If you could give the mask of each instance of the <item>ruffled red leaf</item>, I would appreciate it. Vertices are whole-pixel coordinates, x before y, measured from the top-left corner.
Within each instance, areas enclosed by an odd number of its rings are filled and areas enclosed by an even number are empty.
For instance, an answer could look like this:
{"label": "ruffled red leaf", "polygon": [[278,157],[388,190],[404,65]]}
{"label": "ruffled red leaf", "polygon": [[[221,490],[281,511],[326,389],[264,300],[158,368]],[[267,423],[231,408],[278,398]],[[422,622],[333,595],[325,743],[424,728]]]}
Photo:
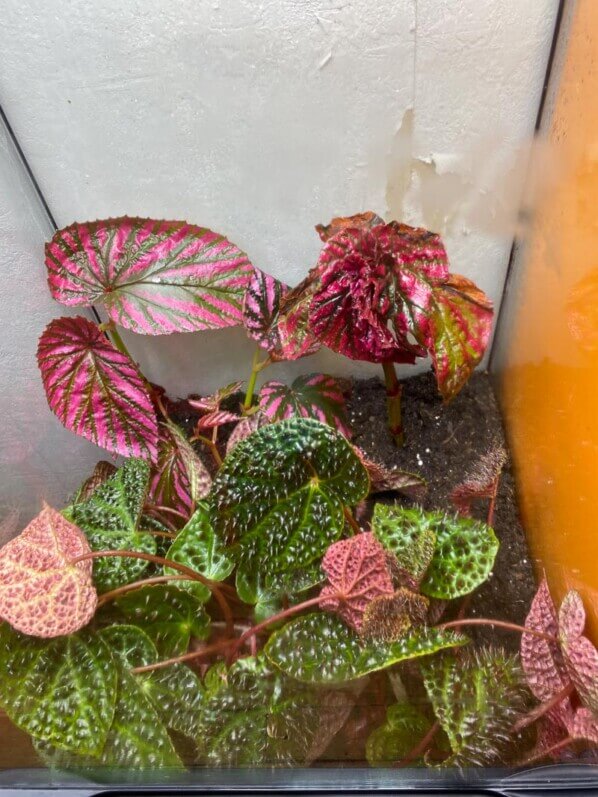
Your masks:
{"label": "ruffled red leaf", "polygon": [[337,429],[346,437],[350,437],[351,433],[347,423],[347,412],[342,386],[336,379],[326,374],[309,374],[295,379],[291,386],[275,381],[269,381],[261,389],[258,400],[259,408],[270,422],[276,422],[295,416],[316,419]]}
{"label": "ruffled red leaf", "polygon": [[242,303],[253,269],[246,255],[224,237],[207,229],[179,221],[158,221],[149,219],[123,217],[85,223],[76,223],[56,233],[46,247],[46,262],[50,291],[55,299],[69,306],[87,306],[102,302],[111,320],[138,333],[160,334],[220,328],[238,324],[242,321]]}
{"label": "ruffled red leaf", "polygon": [[158,430],[154,408],[148,391],[139,370],[129,357],[116,349],[95,324],[82,317],[56,319],[50,323],[40,337],[37,358],[49,406],[66,428],[80,435],[111,452],[125,456],[156,460]]}
{"label": "ruffled red leaf", "polygon": [[41,513],[17,536],[0,549],[0,616],[16,629],[28,635],[47,638],[71,634],[85,626],[93,617],[97,604],[97,594],[92,581],[92,561],[88,560],[72,564],[72,560],[90,552],[88,541],[80,529],[49,506],[45,506]]}
{"label": "ruffled red leaf", "polygon": [[160,434],[157,463],[152,472],[150,491],[150,496],[156,504],[172,508],[184,514],[189,514],[197,501],[208,494],[212,483],[211,476],[180,428],[171,422],[167,421],[160,424]]}
{"label": "ruffled red leaf", "polygon": [[358,534],[350,538],[332,544],[328,549],[322,561],[322,568],[329,582],[321,591],[321,607],[327,610],[337,612],[346,623],[358,631],[361,629],[366,608],[373,599],[383,595],[392,596],[394,592],[393,584],[385,550],[370,532]]}
{"label": "ruffled red leaf", "polygon": [[372,211],[365,212],[348,217],[334,217],[328,225],[317,224],[315,228],[322,241],[325,242],[330,238],[347,228],[366,229],[383,224],[384,220]]}

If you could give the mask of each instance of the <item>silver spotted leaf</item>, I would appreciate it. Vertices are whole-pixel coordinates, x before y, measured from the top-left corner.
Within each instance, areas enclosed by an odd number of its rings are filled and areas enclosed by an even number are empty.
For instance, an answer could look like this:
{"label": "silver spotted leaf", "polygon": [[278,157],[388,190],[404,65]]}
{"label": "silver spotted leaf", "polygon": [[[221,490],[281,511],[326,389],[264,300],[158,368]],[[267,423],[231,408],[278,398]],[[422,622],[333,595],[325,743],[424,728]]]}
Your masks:
{"label": "silver spotted leaf", "polygon": [[422,664],[424,684],[436,716],[449,741],[452,752],[448,759],[442,763],[446,766],[484,766],[500,763],[506,749],[511,742],[513,725],[525,707],[525,692],[522,673],[517,658],[498,649],[484,648],[475,652],[467,652],[459,657],[449,654],[431,659]]}
{"label": "silver spotted leaf", "polygon": [[301,681],[314,684],[340,684],[388,667],[399,662],[432,654],[443,649],[463,645],[468,642],[467,637],[452,632],[422,627],[413,630],[398,640],[389,643],[363,638],[334,615],[317,612],[293,620],[272,634],[263,650],[270,661],[288,675]]}
{"label": "silver spotted leaf", "polygon": [[[372,531],[381,543],[397,557],[400,567],[405,566],[404,555],[426,536],[431,539],[430,531],[435,537],[434,550],[420,585],[420,591],[427,596],[445,600],[451,599],[470,593],[490,576],[499,545],[498,540],[490,526],[471,518],[451,516],[440,512],[427,512],[417,507],[411,508],[376,504],[372,521]],[[428,546],[421,546],[424,552]]]}
{"label": "silver spotted leaf", "polygon": [[[150,467],[144,460],[130,459],[115,473],[100,484],[86,501],[73,504],[63,513],[84,532],[93,551],[126,549],[151,554],[156,553],[156,538],[142,529],[141,524],[142,513],[149,489]],[[94,581],[99,590],[107,591],[140,578],[149,565],[147,561],[131,558],[107,557],[94,561]]]}
{"label": "silver spotted leaf", "polygon": [[258,572],[253,572],[246,570],[237,570],[236,577],[236,586],[237,592],[242,601],[254,606],[254,618],[257,623],[280,611],[284,598],[291,604],[301,601],[300,595],[315,586],[319,585],[325,579],[319,560],[305,567],[279,573],[263,575]]}
{"label": "silver spotted leaf", "polygon": [[[197,505],[196,511],[178,535],[168,551],[166,558],[191,568],[208,579],[217,582],[225,580],[231,573],[234,567],[234,560],[227,552],[221,541],[214,531],[210,518],[207,504],[203,502]],[[189,591],[193,594],[202,602],[206,602],[210,599],[211,593],[209,587],[196,581],[184,581],[176,583],[178,587]],[[176,574],[175,569],[164,567],[165,574]]]}
{"label": "silver spotted leaf", "polygon": [[329,545],[340,537],[344,527],[344,507],[355,504],[367,495],[369,484],[367,472],[344,437],[330,427],[312,419],[293,418],[260,429],[241,441],[226,458],[214,481],[209,499],[211,519],[215,530],[226,542],[237,545],[241,570],[258,570],[264,574],[278,573],[307,566],[323,555]]}
{"label": "silver spotted leaf", "polygon": [[19,634],[4,622],[0,627],[0,704],[13,723],[35,739],[42,740],[63,751],[69,751],[85,755],[96,755],[102,751],[112,723],[117,697],[117,668],[109,648],[100,638],[85,631],[51,640],[44,640]]}
{"label": "silver spotted leaf", "polygon": [[200,715],[200,731],[198,738],[200,763],[213,766],[289,766],[303,761],[309,751],[317,725],[320,710],[317,693],[304,685],[286,677],[262,658],[250,657],[238,660],[228,671],[221,663],[216,665],[206,674],[205,684],[206,692]]}

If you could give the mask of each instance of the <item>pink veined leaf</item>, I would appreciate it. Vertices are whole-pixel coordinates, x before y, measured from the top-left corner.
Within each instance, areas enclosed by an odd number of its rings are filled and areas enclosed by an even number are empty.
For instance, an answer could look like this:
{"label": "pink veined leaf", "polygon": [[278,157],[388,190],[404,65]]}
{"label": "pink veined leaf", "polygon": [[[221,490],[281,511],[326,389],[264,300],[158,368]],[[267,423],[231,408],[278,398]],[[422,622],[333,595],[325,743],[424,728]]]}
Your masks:
{"label": "pink veined leaf", "polygon": [[263,348],[268,351],[273,361],[295,360],[313,353],[321,346],[309,329],[308,315],[309,293],[302,290],[307,281],[296,288],[291,290],[284,284],[262,271],[255,269],[245,297],[244,312],[244,322],[249,335]]}
{"label": "pink veined leaf", "polygon": [[205,412],[214,412],[220,408],[222,401],[240,390],[243,383],[242,381],[236,381],[229,384],[208,396],[197,398],[188,398],[187,403],[192,407],[197,410]]}
{"label": "pink veined leaf", "polygon": [[353,359],[382,363],[392,362],[411,363],[428,352],[432,355],[440,392],[447,399],[456,394],[480,360],[488,342],[492,319],[492,305],[482,291],[463,277],[449,274],[447,254],[439,236],[423,229],[392,222],[373,226],[343,227],[328,239],[322,251],[311,283],[312,291],[309,306],[309,319],[316,337],[326,346]]}
{"label": "pink veined leaf", "polygon": [[464,516],[471,516],[472,505],[475,500],[492,498],[501,474],[507,460],[507,455],[505,449],[499,442],[490,447],[486,453],[480,457],[471,471],[467,473],[466,478],[451,491],[450,499],[457,511]]}
{"label": "pink veined leaf", "polygon": [[71,634],[85,626],[93,617],[97,604],[97,594],[92,581],[92,561],[88,560],[71,564],[72,560],[90,552],[88,541],[80,529],[68,521],[57,511],[46,505],[40,514],[17,536],[0,549],[0,616],[16,629],[31,636],[48,638]]}
{"label": "pink veined leaf", "polygon": [[277,422],[294,416],[316,419],[335,428],[348,438],[352,435],[348,426],[345,400],[341,384],[331,376],[324,374],[310,374],[297,377],[290,387],[278,381],[269,381],[261,389],[258,400],[259,408],[270,422]]}
{"label": "pink veined leaf", "polygon": [[564,598],[559,611],[559,634],[564,661],[569,675],[583,704],[598,716],[598,651],[589,639],[583,635],[586,617],[582,599],[576,591],[570,590]]}
{"label": "pink veined leaf", "polygon": [[156,460],[158,430],[154,408],[148,391],[139,370],[129,357],[116,349],[106,338],[97,326],[83,317],[55,319],[48,325],[39,340],[37,358],[49,406],[66,428],[80,435],[111,452],[125,456]]}
{"label": "pink veined leaf", "polygon": [[46,247],[46,262],[50,291],[55,299],[69,306],[87,306],[102,302],[110,319],[124,327],[139,333],[156,335],[227,327],[241,323],[243,298],[253,271],[247,256],[226,238],[207,229],[179,221],[159,221],[149,219],[124,217],[84,223],[76,223],[56,233]]}
{"label": "pink veined leaf", "polygon": [[328,225],[318,224],[315,228],[321,240],[325,242],[340,232],[347,228],[362,229],[369,229],[379,225],[384,224],[384,220],[372,211],[365,212],[348,217],[334,217]]}
{"label": "pink veined leaf", "polygon": [[586,707],[580,707],[575,712],[572,723],[569,728],[570,735],[574,738],[590,742],[595,745],[598,745],[598,716]]}
{"label": "pink veined leaf", "polygon": [[207,413],[198,420],[195,428],[198,432],[215,428],[225,424],[232,423],[239,420],[240,416],[237,414],[221,410],[218,410]]}
{"label": "pink veined leaf", "polygon": [[188,515],[195,503],[209,493],[212,481],[211,476],[180,428],[170,421],[166,421],[160,424],[160,434],[157,463],[152,472],[150,488],[150,496],[156,504],[169,507]]}
{"label": "pink veined leaf", "polygon": [[261,412],[256,412],[251,415],[245,417],[240,420],[231,433],[227,442],[225,452],[227,456],[233,450],[236,445],[259,428],[267,421]]}
{"label": "pink veined leaf", "polygon": [[[521,637],[521,661],[530,690],[540,701],[547,701],[561,691],[571,682],[558,645],[531,634],[523,633]],[[544,578],[532,602],[525,626],[552,636],[558,637],[558,622],[557,613],[545,579]]]}
{"label": "pink veined leaf", "polygon": [[455,396],[467,381],[482,358],[487,347],[492,329],[493,305],[486,295],[471,280],[459,275],[451,275],[445,283],[434,290],[434,305],[430,315],[429,326],[425,337],[426,345],[432,356],[437,382],[441,395],[447,400]]}
{"label": "pink veined leaf", "polygon": [[328,549],[322,561],[322,568],[327,577],[329,583],[324,586],[320,594],[320,606],[324,609],[338,613],[346,623],[360,632],[366,609],[373,599],[383,595],[391,596],[395,593],[385,550],[371,532],[359,534],[332,544]]}

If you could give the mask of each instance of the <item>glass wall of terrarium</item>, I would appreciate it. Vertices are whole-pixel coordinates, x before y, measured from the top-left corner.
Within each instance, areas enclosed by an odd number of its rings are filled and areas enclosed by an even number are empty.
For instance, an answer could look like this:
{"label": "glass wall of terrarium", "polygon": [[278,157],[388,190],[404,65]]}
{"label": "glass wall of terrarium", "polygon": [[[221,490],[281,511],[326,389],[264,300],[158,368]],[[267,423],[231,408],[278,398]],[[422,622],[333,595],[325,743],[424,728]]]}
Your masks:
{"label": "glass wall of terrarium", "polygon": [[130,783],[197,788],[405,789],[502,788],[598,786],[597,558],[593,487],[596,480],[596,279],[597,5],[591,1],[469,2],[292,3],[183,3],[178,11],[158,0],[146,14],[130,3],[54,3],[8,8],[0,158],[3,361],[0,559],[0,788],[98,788]]}

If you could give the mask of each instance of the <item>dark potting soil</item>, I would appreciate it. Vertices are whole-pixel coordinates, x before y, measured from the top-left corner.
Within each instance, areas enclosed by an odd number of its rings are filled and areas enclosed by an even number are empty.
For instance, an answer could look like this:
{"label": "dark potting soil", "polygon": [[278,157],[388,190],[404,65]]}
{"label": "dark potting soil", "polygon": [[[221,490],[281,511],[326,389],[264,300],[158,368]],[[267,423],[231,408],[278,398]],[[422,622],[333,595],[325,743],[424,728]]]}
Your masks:
{"label": "dark potting soil", "polygon": [[[453,510],[448,495],[495,441],[507,448],[500,414],[489,376],[484,373],[476,373],[455,399],[448,404],[443,404],[431,372],[404,380],[402,401],[405,444],[402,448],[395,447],[387,430],[385,388],[379,379],[355,380],[348,404],[351,426],[354,432],[353,442],[364,450],[370,458],[388,467],[395,467],[422,475],[428,483],[427,494],[418,502],[426,509]],[[499,487],[493,524],[500,546],[491,579],[475,592],[466,612],[467,617],[487,617],[523,624],[536,588],[536,583],[526,539],[520,520],[511,465],[508,461],[503,471]],[[499,644],[514,651],[519,648],[519,635],[508,630],[472,628],[465,632],[481,642]],[[486,520],[487,504],[482,501],[473,514],[481,520]]]}

